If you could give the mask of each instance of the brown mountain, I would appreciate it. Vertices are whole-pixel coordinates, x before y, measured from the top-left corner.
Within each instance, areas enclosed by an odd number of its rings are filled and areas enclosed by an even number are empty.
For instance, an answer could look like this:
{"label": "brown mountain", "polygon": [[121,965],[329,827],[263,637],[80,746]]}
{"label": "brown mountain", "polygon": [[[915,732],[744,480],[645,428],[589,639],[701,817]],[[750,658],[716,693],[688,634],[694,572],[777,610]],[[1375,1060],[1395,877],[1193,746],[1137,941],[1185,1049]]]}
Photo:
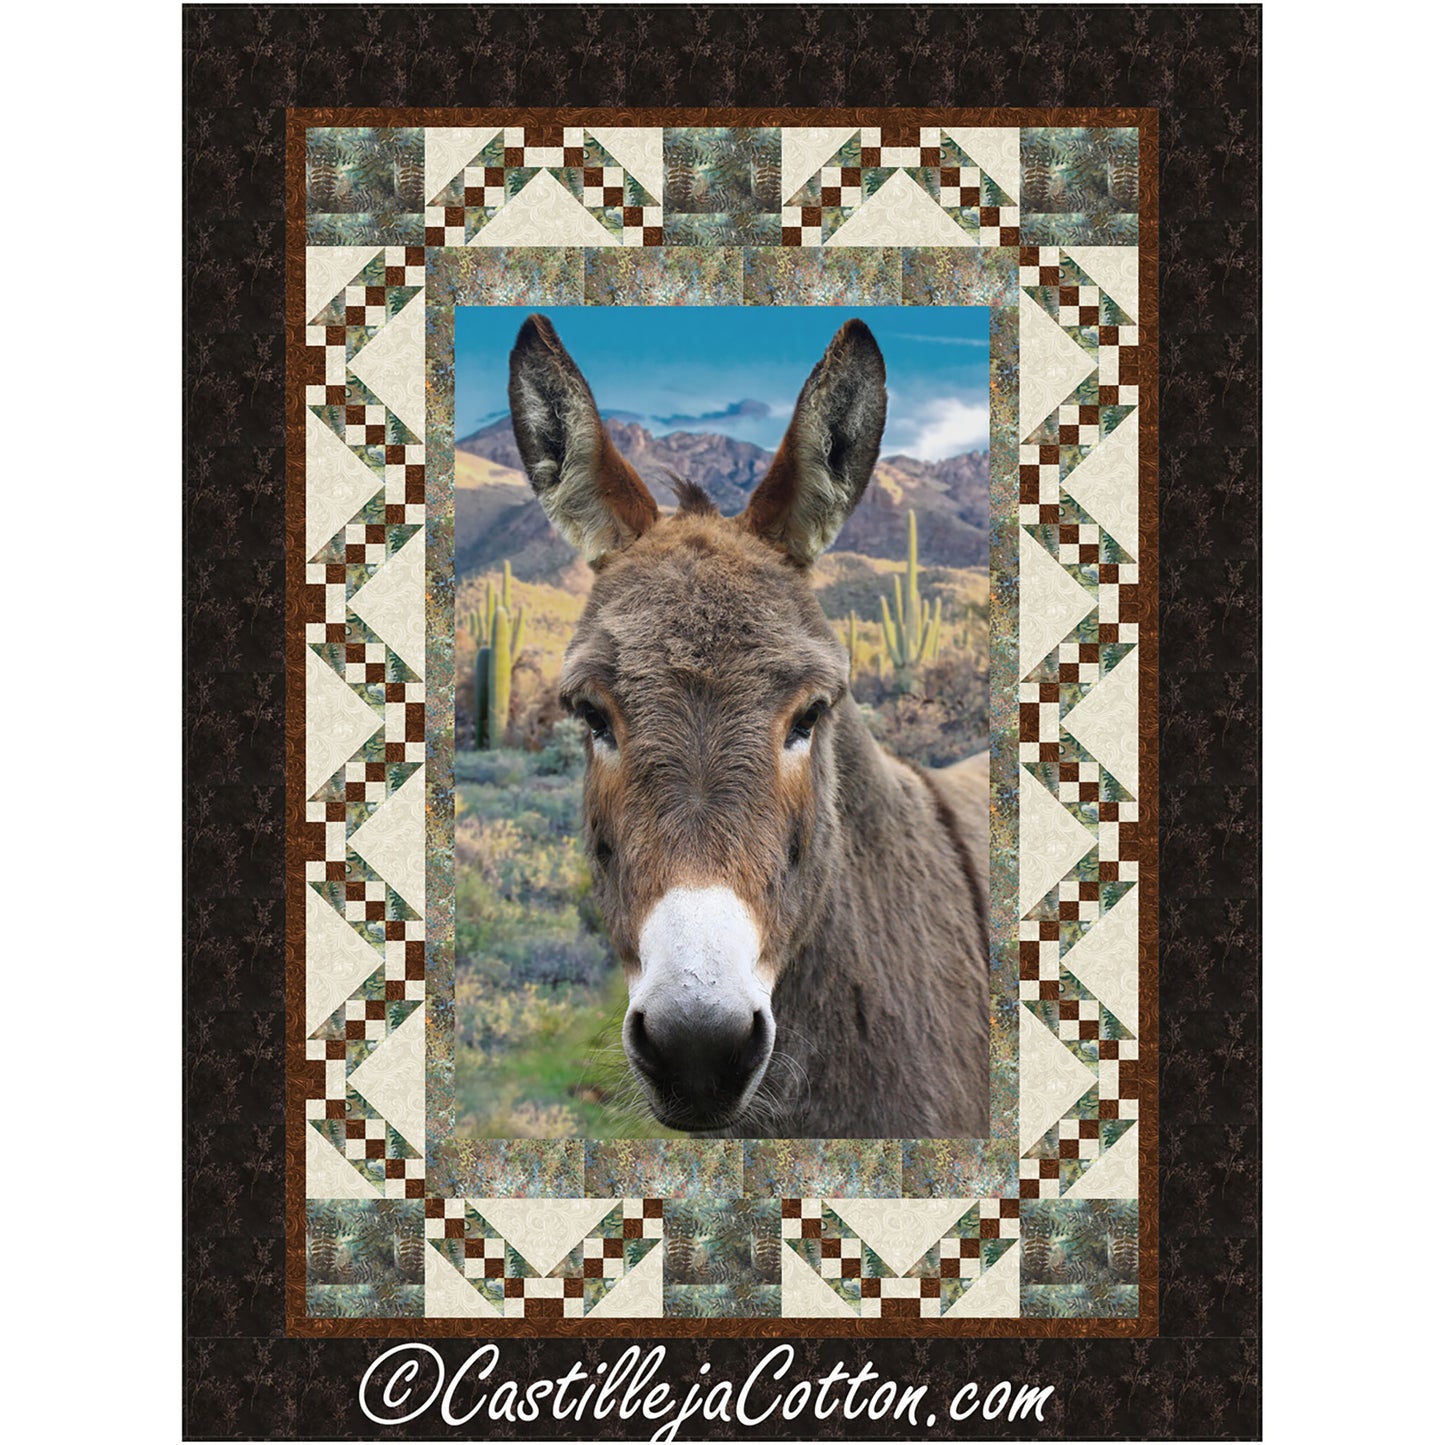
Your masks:
{"label": "brown mountain", "polygon": [[[960,568],[987,564],[989,486],[987,453],[971,453],[932,464],[897,454],[880,460],[864,497],[835,542],[834,550],[899,560],[906,552],[908,511],[917,513],[921,563]],[[515,574],[526,580],[555,580],[574,558],[569,547],[552,532],[535,500],[513,488],[526,485],[508,417],[457,441],[458,452],[491,462],[490,484],[456,489],[457,571],[461,575],[511,560]],[[669,472],[701,485],[727,515],[740,511],[771,460],[771,453],[754,445],[715,434],[676,432],[657,438],[635,421],[613,418],[605,422],[623,456],[634,465],[664,506],[670,500]],[[506,504],[491,488],[506,486]]]}

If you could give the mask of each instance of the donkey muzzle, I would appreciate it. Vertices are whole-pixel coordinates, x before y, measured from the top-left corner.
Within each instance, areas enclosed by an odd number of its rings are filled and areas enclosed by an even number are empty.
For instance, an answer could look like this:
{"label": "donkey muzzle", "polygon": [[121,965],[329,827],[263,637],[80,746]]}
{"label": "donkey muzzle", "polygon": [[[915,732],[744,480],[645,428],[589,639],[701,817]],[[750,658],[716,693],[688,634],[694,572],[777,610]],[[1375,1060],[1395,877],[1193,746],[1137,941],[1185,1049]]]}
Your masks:
{"label": "donkey muzzle", "polygon": [[660,1121],[671,1127],[696,1131],[724,1128],[751,1097],[770,1060],[776,1032],[768,992],[756,974],[761,939],[745,906],[731,889],[712,887],[671,889],[650,912],[639,934],[641,975],[634,987],[623,1032],[624,1048]]}

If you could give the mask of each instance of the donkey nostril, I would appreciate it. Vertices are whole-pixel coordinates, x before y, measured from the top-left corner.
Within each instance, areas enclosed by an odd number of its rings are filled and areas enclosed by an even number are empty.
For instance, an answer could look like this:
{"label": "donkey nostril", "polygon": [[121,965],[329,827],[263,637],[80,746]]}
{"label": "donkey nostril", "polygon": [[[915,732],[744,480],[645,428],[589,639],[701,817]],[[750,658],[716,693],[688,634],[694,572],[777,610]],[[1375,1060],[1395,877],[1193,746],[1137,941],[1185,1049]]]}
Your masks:
{"label": "donkey nostril", "polygon": [[627,1022],[627,1037],[639,1063],[649,1072],[655,1074],[662,1072],[664,1067],[662,1056],[655,1043],[646,1030],[643,1013],[639,1011],[630,1015]]}
{"label": "donkey nostril", "polygon": [[744,1071],[750,1072],[757,1067],[767,1053],[769,1045],[767,1020],[762,1009],[754,1012],[751,1031],[743,1052],[742,1063]]}

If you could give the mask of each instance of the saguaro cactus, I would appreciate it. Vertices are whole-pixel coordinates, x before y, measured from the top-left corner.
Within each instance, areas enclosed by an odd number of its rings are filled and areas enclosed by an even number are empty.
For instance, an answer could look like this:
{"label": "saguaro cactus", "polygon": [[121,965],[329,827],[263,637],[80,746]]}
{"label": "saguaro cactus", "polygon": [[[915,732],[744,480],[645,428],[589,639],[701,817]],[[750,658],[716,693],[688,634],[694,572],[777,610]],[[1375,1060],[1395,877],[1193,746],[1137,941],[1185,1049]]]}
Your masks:
{"label": "saguaro cactus", "polygon": [[885,646],[901,690],[912,692],[916,685],[915,669],[936,659],[940,647],[942,618],[942,598],[930,603],[921,598],[918,586],[917,531],[915,513],[910,510],[906,585],[895,573],[894,590],[896,617],[890,610],[886,596],[880,598]]}
{"label": "saguaro cactus", "polygon": [[498,607],[505,607],[512,620],[511,650],[514,661],[520,651],[525,625],[525,605],[520,603],[513,604],[512,574],[509,561],[504,563],[504,575],[500,591],[489,579],[483,607],[471,609],[461,621],[478,649],[490,645],[494,618]]}
{"label": "saguaro cactus", "polygon": [[499,604],[494,611],[489,658],[488,730],[491,746],[497,746],[504,738],[509,719],[512,665],[513,661],[512,645],[513,629],[506,607]]}
{"label": "saguaro cactus", "polygon": [[505,562],[501,589],[488,581],[485,605],[469,612],[462,622],[477,647],[475,658],[475,707],[477,742],[479,748],[499,746],[504,736],[509,716],[512,668],[521,649],[525,630],[525,607],[520,602],[512,606],[512,576],[510,562]]}

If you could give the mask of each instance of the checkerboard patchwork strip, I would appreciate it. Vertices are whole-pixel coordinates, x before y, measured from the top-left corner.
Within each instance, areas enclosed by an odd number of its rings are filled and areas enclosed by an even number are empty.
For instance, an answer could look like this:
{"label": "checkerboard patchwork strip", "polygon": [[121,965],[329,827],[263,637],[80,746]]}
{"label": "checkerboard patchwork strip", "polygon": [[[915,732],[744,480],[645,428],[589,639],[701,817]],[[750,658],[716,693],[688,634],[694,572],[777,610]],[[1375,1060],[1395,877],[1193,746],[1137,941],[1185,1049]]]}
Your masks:
{"label": "checkerboard patchwork strip", "polygon": [[626,246],[661,246],[664,240],[662,198],[654,196],[584,128],[546,124],[509,127],[493,138],[428,204],[424,213],[426,246],[433,247],[468,246],[540,171],[554,176],[591,215]]}
{"label": "checkerboard patchwork strip", "polygon": [[[1053,918],[1026,918],[1020,925],[1020,1005],[1030,1010],[1096,1078],[1096,1082],[1020,1160],[1019,1193],[1021,1198],[1057,1198],[1067,1192],[1099,1157],[1129,1129],[1140,1116],[1139,1042],[1136,1036],[1076,979],[1061,960],[1061,925]],[[1071,906],[1067,900],[1071,894],[1098,895],[1098,887],[1064,882],[1058,889],[1059,900],[1044,912],[1074,912],[1089,905],[1086,897]]]}
{"label": "checkerboard patchwork strip", "polygon": [[425,1000],[424,920],[348,842],[423,764],[425,756],[425,681],[352,610],[351,600],[425,524],[425,447],[349,369],[349,363],[417,294],[425,282],[425,248],[385,246],[312,318],[307,326],[305,392],[308,407],[378,476],[379,490],[307,561],[301,593],[306,643],[377,716],[381,727],[306,802],[306,819],[319,846],[305,864],[305,880],[376,952],[378,969],[307,1041],[308,1121],[388,1197],[421,1198],[424,1188],[425,1161],[347,1082],[353,1070]]}
{"label": "checkerboard patchwork strip", "polygon": [[1020,1161],[1019,1194],[1024,1199],[1059,1198],[1138,1118],[1138,1041],[1066,968],[1067,953],[1139,879],[1138,801],[1061,723],[1134,650],[1139,640],[1141,598],[1137,561],[1069,494],[1069,475],[1118,427],[1138,403],[1138,328],[1120,305],[1058,247],[1023,246],[1019,253],[1019,285],[1096,363],[1094,370],[1019,447],[1019,524],[1094,600],[1094,606],[1031,674],[1019,680],[1019,761],[1098,841],[1019,923],[1020,1000],[1095,1077],[1096,1083]]}
{"label": "checkerboard patchwork strip", "polygon": [[538,1320],[583,1317],[664,1240],[663,1200],[654,1198],[623,1199],[544,1276],[469,1203],[463,1199],[428,1197],[425,1204],[427,1240],[503,1317]]}
{"label": "checkerboard patchwork strip", "polygon": [[820,1198],[785,1198],[782,1202],[782,1234],[785,1245],[862,1318],[920,1319],[941,1317],[953,1307],[971,1285],[1019,1240],[1020,1228],[1018,1198],[986,1199],[971,1208],[905,1271],[895,1271]]}
{"label": "checkerboard patchwork strip", "polygon": [[786,202],[782,209],[781,245],[804,247],[824,245],[856,211],[865,205],[890,177],[902,171],[936,202],[941,211],[984,247],[1017,246],[1021,239],[1018,199],[1007,195],[940,127],[900,124],[886,127],[863,127]]}

